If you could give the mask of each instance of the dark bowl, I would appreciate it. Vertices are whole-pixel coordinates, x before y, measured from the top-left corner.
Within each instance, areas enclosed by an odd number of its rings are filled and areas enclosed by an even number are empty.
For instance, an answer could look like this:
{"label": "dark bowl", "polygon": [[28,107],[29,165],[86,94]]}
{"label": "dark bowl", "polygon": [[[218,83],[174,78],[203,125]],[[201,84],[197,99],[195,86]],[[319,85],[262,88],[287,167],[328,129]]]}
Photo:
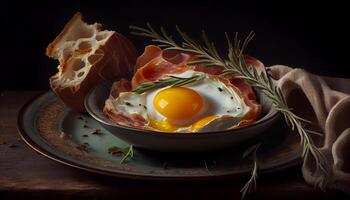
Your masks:
{"label": "dark bowl", "polygon": [[88,113],[102,125],[106,129],[119,138],[131,144],[136,147],[164,152],[181,153],[193,153],[213,151],[225,148],[233,147],[260,136],[271,129],[281,116],[274,108],[271,101],[266,96],[259,92],[256,93],[262,106],[262,114],[261,118],[252,124],[244,127],[235,129],[211,132],[202,132],[190,134],[186,133],[165,133],[122,126],[113,123],[103,111],[105,101],[109,96],[110,90],[112,85],[112,81],[107,81],[100,84],[90,91],[85,100],[85,106]]}

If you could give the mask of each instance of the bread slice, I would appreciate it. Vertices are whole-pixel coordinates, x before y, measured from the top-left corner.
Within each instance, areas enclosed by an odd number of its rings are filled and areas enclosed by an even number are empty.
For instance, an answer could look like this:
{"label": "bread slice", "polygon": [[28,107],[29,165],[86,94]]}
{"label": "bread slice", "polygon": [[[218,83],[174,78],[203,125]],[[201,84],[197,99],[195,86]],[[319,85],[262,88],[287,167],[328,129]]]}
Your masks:
{"label": "bread slice", "polygon": [[81,13],[76,13],[72,18],[65,26],[63,30],[47,48],[46,55],[59,61],[58,72],[50,78],[50,85],[53,90],[62,100],[67,106],[76,111],[85,112],[84,99],[89,90],[103,80],[109,79],[126,78],[131,78],[137,57],[137,51],[131,42],[122,35],[114,31],[101,30],[102,25],[98,23],[90,24],[83,22]]}

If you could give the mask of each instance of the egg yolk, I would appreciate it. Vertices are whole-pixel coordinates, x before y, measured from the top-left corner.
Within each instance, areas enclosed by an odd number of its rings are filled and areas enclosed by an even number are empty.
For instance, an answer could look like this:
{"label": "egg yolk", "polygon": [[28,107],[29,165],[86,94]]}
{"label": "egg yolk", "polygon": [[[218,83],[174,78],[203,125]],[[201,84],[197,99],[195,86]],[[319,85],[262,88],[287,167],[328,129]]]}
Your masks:
{"label": "egg yolk", "polygon": [[154,108],[161,114],[165,117],[171,121],[182,120],[187,120],[192,119],[195,115],[199,113],[203,106],[203,101],[202,97],[198,93],[191,89],[183,87],[176,87],[172,88],[169,88],[162,90],[155,95],[153,102]]}
{"label": "egg yolk", "polygon": [[206,117],[205,117],[199,120],[192,125],[190,129],[192,131],[190,132],[195,132],[199,130],[199,129],[203,127],[212,121],[218,118],[220,116],[216,115],[211,115]]}
{"label": "egg yolk", "polygon": [[150,120],[148,126],[149,126],[157,130],[164,132],[175,132],[180,128],[184,128],[181,126],[179,126],[172,124],[169,120],[165,119],[167,120],[160,121],[154,120]]}
{"label": "egg yolk", "polygon": [[159,131],[166,132],[176,132],[181,128],[189,128],[187,129],[191,131],[189,132],[196,132],[201,128],[205,126],[212,121],[218,118],[220,116],[216,115],[212,115],[205,117],[197,121],[193,124],[189,126],[185,126],[175,125],[171,123],[168,119],[162,120],[164,121],[150,120],[148,126],[153,128]]}

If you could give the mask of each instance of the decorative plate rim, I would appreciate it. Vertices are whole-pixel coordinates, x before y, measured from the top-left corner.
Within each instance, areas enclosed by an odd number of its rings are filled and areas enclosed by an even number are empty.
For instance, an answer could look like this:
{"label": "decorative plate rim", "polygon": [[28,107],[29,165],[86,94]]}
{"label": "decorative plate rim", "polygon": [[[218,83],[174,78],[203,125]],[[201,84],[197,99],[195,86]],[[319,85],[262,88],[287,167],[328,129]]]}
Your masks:
{"label": "decorative plate rim", "polygon": [[[216,174],[200,175],[174,175],[168,174],[164,175],[154,174],[146,174],[124,171],[119,170],[113,172],[101,169],[95,168],[72,161],[65,158],[59,155],[56,155],[38,144],[31,138],[27,132],[24,127],[24,115],[28,110],[33,103],[38,99],[49,93],[52,93],[52,91],[44,91],[33,97],[26,102],[20,109],[18,113],[17,122],[17,129],[22,140],[32,149],[39,154],[48,158],[49,159],[68,166],[86,171],[98,174],[123,178],[138,180],[159,180],[166,181],[164,180],[175,181],[190,181],[205,180],[222,179],[226,179],[243,176],[249,174],[250,170],[246,170],[239,172],[229,172],[225,174],[221,174],[215,175]],[[296,153],[286,162],[270,168],[265,169],[261,169],[261,173],[269,173],[282,170],[301,163],[300,154]]]}

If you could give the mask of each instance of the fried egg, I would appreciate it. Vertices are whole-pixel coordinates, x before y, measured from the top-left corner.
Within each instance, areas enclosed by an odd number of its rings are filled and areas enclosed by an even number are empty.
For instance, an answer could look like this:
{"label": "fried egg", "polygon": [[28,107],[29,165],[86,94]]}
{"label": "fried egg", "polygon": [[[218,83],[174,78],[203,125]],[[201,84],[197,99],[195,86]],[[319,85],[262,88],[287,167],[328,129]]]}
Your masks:
{"label": "fried egg", "polygon": [[201,72],[190,70],[177,74],[171,75],[182,78],[186,78],[198,75],[204,77],[197,81],[178,87],[166,87],[147,91],[141,94],[130,92],[124,92],[120,93],[117,99],[113,102],[113,106],[120,112],[130,114],[137,114],[142,116],[148,122],[141,128],[165,132],[191,132],[216,131],[233,127],[239,123],[249,111],[250,107],[245,103],[243,99],[234,88],[229,86],[217,76],[211,75]]}

